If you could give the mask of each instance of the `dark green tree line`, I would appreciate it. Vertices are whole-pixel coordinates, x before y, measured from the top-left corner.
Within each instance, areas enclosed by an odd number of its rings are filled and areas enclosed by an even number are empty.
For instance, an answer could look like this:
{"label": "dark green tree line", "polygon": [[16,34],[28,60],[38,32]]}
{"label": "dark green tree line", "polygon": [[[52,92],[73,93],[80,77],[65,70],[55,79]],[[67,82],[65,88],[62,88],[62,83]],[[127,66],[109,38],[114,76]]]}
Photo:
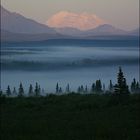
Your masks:
{"label": "dark green tree line", "polygon": [[[106,89],[106,85],[101,83],[103,82],[100,79],[95,81],[96,82],[92,84],[91,89],[92,90],[88,90],[88,86],[87,85],[85,86],[82,85],[78,87],[77,92],[78,93],[85,94],[89,93],[94,94],[94,93],[101,94],[99,93],[106,94],[104,93],[115,94],[129,94],[130,92],[131,90],[131,93],[140,93],[140,83],[134,78],[132,82],[130,87],[130,91],[129,90],[129,86],[127,84],[126,77],[125,79],[124,74],[120,66],[119,68],[119,72],[117,74],[117,82],[114,86],[113,84],[111,80],[110,80],[109,84],[108,89]],[[18,93],[17,91],[15,87],[14,86],[12,93],[9,84],[5,92],[3,93],[2,89],[1,91],[1,97],[3,94],[7,96],[7,97],[16,96],[21,97],[25,96],[25,94],[24,89],[22,84],[21,82],[18,89]],[[30,84],[27,95],[30,97],[31,96],[39,97],[43,92],[44,95],[44,90],[41,90],[41,89],[40,85],[36,82],[34,89],[32,85],[33,84]],[[71,93],[70,89],[70,85],[68,83],[67,85],[64,92],[62,89],[62,86],[61,88],[57,82],[56,87],[56,94],[69,93]]]}

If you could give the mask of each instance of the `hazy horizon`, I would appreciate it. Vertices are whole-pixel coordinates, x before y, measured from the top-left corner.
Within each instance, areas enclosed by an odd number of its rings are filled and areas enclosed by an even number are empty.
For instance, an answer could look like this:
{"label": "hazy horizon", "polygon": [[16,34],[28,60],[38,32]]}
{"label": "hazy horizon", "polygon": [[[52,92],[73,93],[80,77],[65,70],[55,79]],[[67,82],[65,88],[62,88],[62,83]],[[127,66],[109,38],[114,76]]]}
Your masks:
{"label": "hazy horizon", "polygon": [[8,10],[12,12],[16,12],[28,18],[34,19],[38,22],[45,24],[49,18],[50,18],[55,14],[61,11],[67,11],[71,13],[80,14],[85,12],[91,14],[95,15],[101,19],[114,26],[121,29],[127,30],[131,30],[135,29],[139,27],[139,0],[132,1],[130,0],[116,0],[118,1],[111,0],[107,0],[104,2],[100,0],[90,0],[84,1],[78,0],[75,2],[74,0],[68,1],[61,0],[57,1],[51,0],[53,1],[47,1],[43,0],[37,1],[29,0],[31,1],[23,0],[25,1],[14,0],[10,1],[6,0],[1,0],[1,5]]}

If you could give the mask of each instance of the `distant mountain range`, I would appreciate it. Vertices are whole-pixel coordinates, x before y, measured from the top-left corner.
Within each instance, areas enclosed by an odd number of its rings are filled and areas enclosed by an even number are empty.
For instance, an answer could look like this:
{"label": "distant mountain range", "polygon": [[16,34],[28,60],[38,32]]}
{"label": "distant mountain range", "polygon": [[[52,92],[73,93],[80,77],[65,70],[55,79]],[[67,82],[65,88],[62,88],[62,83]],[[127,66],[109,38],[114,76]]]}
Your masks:
{"label": "distant mountain range", "polygon": [[120,29],[116,28],[111,25],[110,25],[105,21],[94,14],[91,14],[86,12],[77,14],[78,13],[74,13],[67,11],[62,11],[55,14],[47,20],[47,25],[51,27],[55,28],[55,30],[61,34],[64,34],[74,36],[102,36],[119,35],[138,35],[139,33],[139,29],[135,29],[134,31],[130,31],[130,32]]}
{"label": "distant mountain range", "polygon": [[46,25],[41,24],[33,20],[27,18],[17,13],[14,13],[10,12],[1,6],[1,28],[4,30],[6,30],[10,32],[17,33],[22,33],[35,34],[42,33],[55,34],[56,32],[55,30],[51,28]]}
{"label": "distant mountain range", "polygon": [[61,28],[52,28],[46,25],[42,24],[39,23],[33,20],[27,18],[17,13],[14,13],[10,12],[1,6],[1,41],[38,41],[50,39],[92,39],[107,38],[113,36],[138,36],[139,34],[139,28],[132,31],[127,31],[116,28],[111,25],[107,24],[100,25],[97,27],[93,29],[87,30],[80,30],[76,28],[67,27]]}
{"label": "distant mountain range", "polygon": [[55,29],[58,33],[67,35],[76,36],[84,36],[82,37],[87,36],[85,37],[90,36],[103,36],[118,35],[116,36],[121,35],[121,36],[124,35],[131,35],[138,36],[139,34],[139,28],[136,29],[131,31],[127,31],[116,28],[111,25],[107,24],[102,24],[104,25],[99,25],[99,26],[93,29],[84,31],[78,30],[80,29],[66,27],[64,28],[55,28]]}

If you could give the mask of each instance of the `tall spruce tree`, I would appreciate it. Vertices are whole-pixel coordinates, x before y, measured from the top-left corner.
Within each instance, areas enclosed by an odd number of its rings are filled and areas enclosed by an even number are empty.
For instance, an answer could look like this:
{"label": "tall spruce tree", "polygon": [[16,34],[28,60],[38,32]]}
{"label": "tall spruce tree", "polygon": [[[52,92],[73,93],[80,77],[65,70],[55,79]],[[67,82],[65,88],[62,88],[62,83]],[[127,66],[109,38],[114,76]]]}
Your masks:
{"label": "tall spruce tree", "polygon": [[119,72],[117,76],[117,83],[114,87],[115,89],[115,93],[118,94],[128,94],[129,92],[128,86],[126,82],[126,78],[125,80],[124,75],[122,71],[121,67],[119,67]]}
{"label": "tall spruce tree", "polygon": [[57,82],[56,87],[56,93],[59,93],[59,84]]}
{"label": "tall spruce tree", "polygon": [[11,90],[9,84],[6,91],[6,95],[9,96],[11,96],[12,92],[11,94]]}
{"label": "tall spruce tree", "polygon": [[94,93],[95,93],[96,87],[95,88],[95,83],[93,83],[91,88],[91,92]]}
{"label": "tall spruce tree", "polygon": [[82,84],[80,88],[82,94],[83,92],[84,94],[84,86]]}
{"label": "tall spruce tree", "polygon": [[32,84],[30,84],[28,94],[28,96],[34,96],[33,88]]}
{"label": "tall spruce tree", "polygon": [[39,90],[39,86],[37,82],[36,83],[35,88],[34,93],[35,91],[35,95],[36,97],[40,96]]}
{"label": "tall spruce tree", "polygon": [[66,89],[66,93],[69,93],[70,92],[70,88],[69,84],[67,84]]}
{"label": "tall spruce tree", "polygon": [[78,93],[81,93],[81,87],[79,86],[77,90]]}
{"label": "tall spruce tree", "polygon": [[96,84],[95,88],[97,93],[101,93],[102,91],[102,87],[101,80],[96,80]]}
{"label": "tall spruce tree", "polygon": [[24,95],[24,90],[22,84],[23,83],[20,83],[19,88],[18,96],[21,97],[25,96]]}
{"label": "tall spruce tree", "polygon": [[126,78],[124,78],[123,81],[123,94],[128,94],[129,92],[129,88],[126,82]]}

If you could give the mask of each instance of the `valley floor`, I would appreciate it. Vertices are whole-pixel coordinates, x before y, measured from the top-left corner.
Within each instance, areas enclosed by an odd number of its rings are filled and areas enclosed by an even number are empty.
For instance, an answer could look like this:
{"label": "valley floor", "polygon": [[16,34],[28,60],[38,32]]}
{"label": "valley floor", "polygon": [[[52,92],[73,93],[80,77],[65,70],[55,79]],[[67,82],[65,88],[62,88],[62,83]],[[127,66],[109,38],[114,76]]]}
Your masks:
{"label": "valley floor", "polygon": [[1,130],[0,134],[1,136],[1,140],[139,140],[140,138],[140,95],[115,96],[111,95],[89,95],[72,94],[68,95],[64,95],[60,96],[50,95],[48,97],[28,98],[0,98],[1,108]]}

